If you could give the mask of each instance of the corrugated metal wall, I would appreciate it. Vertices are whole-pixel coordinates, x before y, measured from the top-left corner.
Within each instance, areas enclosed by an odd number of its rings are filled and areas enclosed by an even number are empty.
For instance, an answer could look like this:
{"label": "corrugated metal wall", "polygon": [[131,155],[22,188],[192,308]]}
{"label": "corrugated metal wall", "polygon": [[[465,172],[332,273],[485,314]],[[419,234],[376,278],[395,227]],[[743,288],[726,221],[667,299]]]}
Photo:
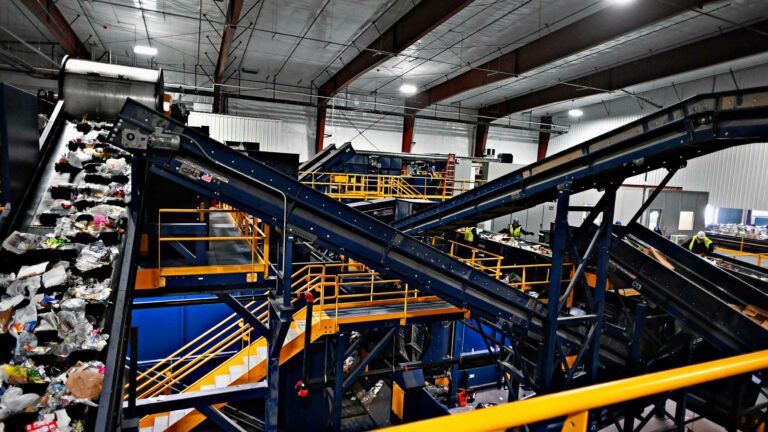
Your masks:
{"label": "corrugated metal wall", "polygon": [[210,136],[220,142],[229,141],[259,142],[261,151],[286,151],[280,147],[281,129],[281,120],[275,120],[196,112],[191,112],[187,125],[196,127],[203,126],[210,126]]}
{"label": "corrugated metal wall", "polygon": [[[728,149],[689,161],[687,167],[680,170],[670,182],[670,186],[677,186],[689,191],[709,191],[709,205],[720,207],[768,210],[768,180],[765,175],[768,164],[768,144],[753,144]],[[584,115],[581,121],[572,124],[569,133],[551,139],[548,154],[553,154],[656,111],[655,107],[631,97],[625,97],[582,108]],[[693,81],[676,87],[677,93],[672,86],[644,93],[643,97],[663,106],[667,106],[685,98],[701,93],[729,90],[734,89],[733,79],[728,75]],[[736,78],[741,88],[767,85],[768,66],[736,72]],[[657,185],[666,174],[666,170],[657,170],[646,175],[641,175],[628,179],[625,183],[638,185]],[[559,119],[562,123],[567,117],[560,113]]]}

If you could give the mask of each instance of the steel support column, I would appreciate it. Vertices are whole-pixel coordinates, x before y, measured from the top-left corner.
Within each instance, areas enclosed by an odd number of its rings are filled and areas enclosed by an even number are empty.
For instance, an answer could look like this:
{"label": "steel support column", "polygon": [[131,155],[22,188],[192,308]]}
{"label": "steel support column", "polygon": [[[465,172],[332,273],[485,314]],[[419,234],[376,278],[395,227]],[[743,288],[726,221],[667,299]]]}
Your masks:
{"label": "steel support column", "polygon": [[[633,376],[638,374],[640,366],[641,350],[641,339],[646,317],[647,307],[647,303],[638,303],[635,313],[631,337],[629,349],[628,375]],[[629,402],[624,414],[623,432],[634,432],[635,415],[637,414],[637,408],[633,402]]]}
{"label": "steel support column", "polygon": [[322,151],[324,147],[325,129],[326,120],[327,108],[326,104],[321,102],[317,107],[316,121],[315,140],[315,153],[318,153]]}
{"label": "steel support column", "polygon": [[269,327],[270,335],[267,352],[267,383],[268,389],[265,414],[265,432],[276,432],[278,427],[279,376],[280,354],[285,338],[290,326],[292,307],[290,302],[291,298],[292,251],[294,240],[293,234],[287,234],[283,249],[283,261],[282,276],[277,284],[275,289],[270,292]]}
{"label": "steel support column", "polygon": [[552,116],[545,116],[540,119],[541,126],[541,130],[539,134],[537,152],[537,161],[544,159],[546,155],[551,134],[552,124]]}
{"label": "steel support column", "polygon": [[225,73],[229,65],[229,56],[231,53],[233,42],[243,6],[244,0],[229,0],[225,16],[226,26],[222,34],[221,43],[218,54],[218,58],[214,75],[214,99],[213,108],[214,112],[218,113],[222,112],[223,104],[223,90],[221,86],[224,82],[225,78]]}
{"label": "steel support column", "polygon": [[558,193],[556,214],[552,245],[552,255],[550,277],[550,284],[548,290],[547,314],[544,325],[544,335],[543,346],[539,353],[539,371],[537,379],[538,389],[541,394],[552,392],[555,364],[555,357],[557,334],[559,299],[561,288],[562,273],[565,250],[566,234],[569,229],[568,220],[568,212],[570,193],[570,184],[560,186]]}
{"label": "steel support column", "polygon": [[602,214],[602,222],[599,228],[601,232],[600,244],[598,249],[596,279],[593,300],[593,307],[592,314],[596,315],[596,320],[594,324],[594,333],[591,344],[588,360],[588,372],[593,383],[597,381],[597,377],[599,364],[601,336],[605,303],[605,295],[606,289],[610,247],[612,232],[616,193],[615,189],[611,188],[604,191],[605,199],[603,203]]}
{"label": "steel support column", "polygon": [[475,135],[474,156],[477,158],[481,158],[485,156],[487,142],[489,130],[489,123],[478,123],[476,127]]}
{"label": "steel support column", "polygon": [[460,321],[453,321],[452,358],[454,362],[451,367],[451,373],[449,385],[449,400],[450,406],[454,406],[457,402],[459,361],[461,358],[461,353],[463,345],[464,327]]}
{"label": "steel support column", "polygon": [[336,347],[334,359],[335,361],[335,375],[333,397],[333,408],[332,412],[333,432],[341,432],[341,416],[344,388],[344,369],[343,369],[345,357],[345,333],[339,333],[336,337],[335,347]]}
{"label": "steel support column", "polygon": [[412,149],[413,140],[414,136],[415,120],[415,115],[409,113],[404,117],[403,124],[402,145],[400,150],[404,153],[410,153]]}

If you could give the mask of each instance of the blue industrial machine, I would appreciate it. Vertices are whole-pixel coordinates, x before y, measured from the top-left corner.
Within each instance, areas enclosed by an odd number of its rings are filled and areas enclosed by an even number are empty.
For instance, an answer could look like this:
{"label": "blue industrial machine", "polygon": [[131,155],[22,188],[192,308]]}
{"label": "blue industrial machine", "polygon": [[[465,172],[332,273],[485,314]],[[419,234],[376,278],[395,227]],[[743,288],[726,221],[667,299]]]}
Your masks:
{"label": "blue industrial machine", "polygon": [[39,172],[38,165],[41,159],[37,119],[37,100],[36,96],[6,84],[0,83],[0,204],[4,208],[0,214],[0,235],[7,234],[6,229],[11,219],[13,212],[22,202],[30,184],[36,183],[32,178]]}

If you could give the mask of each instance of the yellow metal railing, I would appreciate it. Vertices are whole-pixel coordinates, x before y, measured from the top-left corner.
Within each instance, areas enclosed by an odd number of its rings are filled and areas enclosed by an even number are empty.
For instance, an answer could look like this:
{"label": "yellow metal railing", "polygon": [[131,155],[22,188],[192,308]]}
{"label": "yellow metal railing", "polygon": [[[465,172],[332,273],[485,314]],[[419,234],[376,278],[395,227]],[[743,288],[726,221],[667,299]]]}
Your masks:
{"label": "yellow metal railing", "polygon": [[[745,237],[740,237],[740,240],[733,240],[721,238],[715,238],[715,243],[723,242],[738,245],[738,250],[722,247],[716,247],[716,251],[728,255],[736,257],[751,257],[756,259],[758,266],[763,266],[763,259],[768,260],[768,245],[745,241]],[[754,252],[744,251],[744,246],[752,246],[764,250],[764,252]]]}
{"label": "yellow metal railing", "polygon": [[450,240],[448,240],[449,244],[449,255],[469,265],[487,273],[499,279],[501,278],[500,268],[503,260],[502,256],[470,245]]}
{"label": "yellow metal railing", "polygon": [[[228,206],[203,209],[159,209],[158,214],[158,223],[157,266],[159,275],[170,274],[175,275],[198,274],[202,271],[208,274],[215,273],[219,274],[230,273],[249,273],[254,281],[256,272],[263,272],[264,277],[268,276],[268,266],[264,265],[268,260],[269,252],[269,226],[253,216]],[[247,242],[251,255],[249,264],[241,264],[206,266],[162,267],[162,246],[164,242],[204,241],[215,242],[234,241]],[[165,236],[161,235],[162,225],[162,215],[167,214],[199,214],[202,221],[209,213],[228,213],[241,235],[235,236]]]}
{"label": "yellow metal railing", "polygon": [[537,397],[483,409],[383,429],[388,432],[418,432],[432,430],[461,430],[465,432],[474,432],[499,431],[561,417],[566,417],[562,431],[583,432],[587,430],[589,410],[624,402],[738,375],[754,372],[768,368],[768,350],[635,377]]}
{"label": "yellow metal railing", "polygon": [[[339,311],[339,303],[357,304],[360,300],[371,302],[383,299],[389,300],[403,298],[403,324],[405,320],[407,299],[419,296],[417,290],[397,290],[382,291],[381,286],[398,285],[400,281],[379,279],[379,274],[368,269],[360,263],[311,264],[304,266],[292,275],[292,292],[296,293],[311,292],[315,294],[314,304],[319,304],[321,310],[335,310],[334,326],[338,327]],[[155,397],[172,391],[173,387],[186,377],[219,356],[225,353],[239,342],[241,350],[250,343],[251,327],[235,314],[231,314],[226,318],[152,366],[137,376],[137,399]],[[251,301],[244,306],[265,323],[268,316],[268,303]],[[339,292],[346,287],[369,287],[369,293],[345,294]],[[363,278],[367,280],[343,281],[343,278]]]}
{"label": "yellow metal railing", "polygon": [[[464,179],[447,179],[441,175],[423,176],[425,177],[366,174],[332,173],[320,173],[313,172],[300,174],[310,176],[303,183],[336,199],[352,199],[369,200],[385,198],[402,198],[440,200],[446,200],[457,194],[471,189],[481,184],[481,181]],[[452,186],[446,187],[446,182],[450,182]]]}
{"label": "yellow metal railing", "polygon": [[[381,278],[380,274],[357,262],[325,264],[321,263],[304,266],[292,274],[292,293],[312,292],[315,296],[314,302],[321,311],[334,312],[333,325],[338,328],[341,308],[358,307],[384,302],[396,302],[402,305],[401,324],[406,324],[409,302],[427,300],[419,292],[398,280]],[[251,327],[236,315],[232,314],[145,371],[137,376],[137,398],[153,397],[173,391],[173,387],[186,377],[219,356],[225,353],[239,342],[241,350],[250,344]],[[459,259],[500,279],[506,270],[513,270],[522,272],[522,282],[509,284],[526,291],[532,285],[549,283],[548,271],[545,280],[528,281],[526,273],[527,269],[549,267],[549,264],[501,266],[501,256],[452,241],[451,252],[452,256],[461,248],[467,248],[473,256]],[[251,301],[244,306],[263,322],[267,321],[268,303]],[[344,294],[344,288],[354,288],[356,293]],[[235,221],[238,226],[243,222],[234,214]],[[368,288],[364,293],[362,288]]]}
{"label": "yellow metal railing", "polygon": [[[449,240],[449,255],[500,280],[515,273],[521,279],[518,283],[511,279],[505,283],[526,292],[530,290],[535,286],[550,284],[550,276],[551,263],[539,264],[511,265],[502,265],[503,256],[462,243],[455,241]],[[571,263],[563,263],[563,274],[569,276],[560,282],[569,282],[575,272],[575,265]],[[530,272],[546,268],[545,278],[531,277]],[[434,245],[436,241],[433,237],[432,244]]]}

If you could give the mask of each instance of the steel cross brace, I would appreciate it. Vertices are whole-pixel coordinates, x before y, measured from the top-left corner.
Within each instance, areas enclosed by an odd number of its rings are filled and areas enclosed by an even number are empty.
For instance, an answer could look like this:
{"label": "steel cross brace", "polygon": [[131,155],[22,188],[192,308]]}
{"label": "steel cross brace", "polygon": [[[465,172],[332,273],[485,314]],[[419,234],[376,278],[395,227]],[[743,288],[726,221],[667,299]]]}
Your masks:
{"label": "steel cross brace", "polygon": [[397,326],[390,329],[383,337],[373,348],[354,370],[352,370],[344,380],[342,384],[342,391],[348,388],[374,359],[379,355],[383,349],[391,340],[399,328]]}
{"label": "steel cross brace", "polygon": [[629,225],[637,221],[652,203],[655,199],[661,192],[676,173],[680,167],[674,168],[669,168],[667,174],[661,182],[656,187],[653,191],[642,204],[636,213],[632,217],[627,225]]}
{"label": "steel cross brace", "polygon": [[218,293],[217,297],[230,307],[237,315],[250,325],[252,329],[258,333],[268,341],[272,338],[268,327],[266,326],[241,303],[234,297],[230,294]]}
{"label": "steel cross brace", "polygon": [[[570,233],[570,227],[568,223],[568,211],[574,209],[569,206],[570,190],[569,184],[559,187],[555,223],[555,229],[552,245],[552,268],[550,272],[550,280],[543,346],[540,352],[538,386],[541,393],[553,391],[553,376],[559,363],[564,365],[566,386],[570,384],[577,369],[584,359],[587,363],[586,370],[592,380],[596,380],[599,363],[600,344],[604,307],[610,244],[615,202],[616,187],[607,188],[604,194],[566,246],[566,240]],[[557,338],[557,327],[561,325],[591,323],[573,366],[568,367],[564,354]],[[560,313],[575,285],[580,282],[584,285],[585,292],[592,314],[585,317],[560,319]],[[567,248],[579,263],[573,279],[569,283],[560,301],[563,264]],[[601,223],[587,248],[583,257],[578,254],[577,242],[588,230],[599,214],[603,215]],[[587,264],[597,251],[597,268],[594,294],[590,289],[584,274]]]}
{"label": "steel cross brace", "polygon": [[228,432],[246,432],[246,430],[238,425],[235,421],[226,416],[218,409],[212,406],[206,405],[200,405],[195,408],[204,415],[223,431]]}

